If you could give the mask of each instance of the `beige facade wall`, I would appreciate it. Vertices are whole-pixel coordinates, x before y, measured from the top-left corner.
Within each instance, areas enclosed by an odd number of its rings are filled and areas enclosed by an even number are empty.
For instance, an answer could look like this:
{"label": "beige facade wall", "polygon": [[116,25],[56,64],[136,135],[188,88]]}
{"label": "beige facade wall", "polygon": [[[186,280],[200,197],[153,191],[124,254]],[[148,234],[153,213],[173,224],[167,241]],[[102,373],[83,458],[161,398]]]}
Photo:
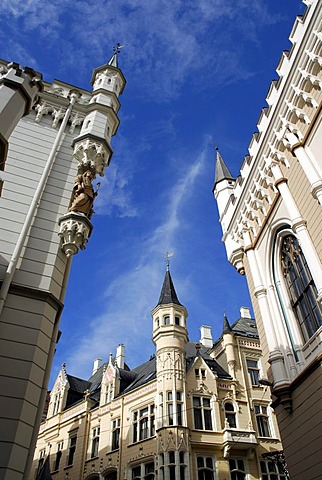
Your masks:
{"label": "beige facade wall", "polygon": [[322,367],[321,358],[316,363],[314,368],[308,368],[307,374],[303,374],[303,379],[295,384],[292,390],[292,413],[288,414],[282,406],[277,407],[276,412],[286,457],[289,465],[290,475],[292,480],[317,480],[321,478],[322,438]]}
{"label": "beige facade wall", "polygon": [[[262,377],[266,377],[265,363],[262,358],[260,342],[255,338],[232,337],[230,341],[233,345],[228,356],[224,340],[217,347],[215,357],[219,364],[227,366],[232,354],[235,360],[235,379],[222,379],[215,376],[202,357],[197,357],[184,379],[183,426],[168,426],[163,418],[163,426],[156,428],[156,434],[144,440],[133,442],[133,413],[141,409],[154,405],[155,422],[157,426],[162,413],[158,405],[160,386],[157,379],[153,380],[134,390],[118,397],[106,403],[102,394],[99,406],[93,409],[93,403],[90,399],[81,401],[68,409],[46,419],[41,426],[30,480],[35,478],[40,455],[50,455],[50,467],[53,480],[65,480],[67,473],[69,478],[102,479],[111,472],[116,472],[117,480],[132,479],[132,467],[153,462],[157,473],[160,466],[160,454],[164,453],[166,459],[169,451],[184,452],[185,480],[195,480],[198,476],[197,457],[212,458],[216,480],[226,480],[230,478],[229,459],[243,459],[248,480],[259,480],[261,476],[259,463],[264,453],[282,449],[275,416],[270,406],[270,394],[267,388],[259,385],[253,386],[248,372],[246,359],[258,360]],[[212,430],[195,430],[193,396],[210,398]],[[271,437],[259,437],[254,408],[256,404],[265,405],[268,409]],[[225,404],[228,400],[236,406],[236,429],[228,428],[225,421]],[[77,445],[73,465],[66,466],[69,450],[69,438],[72,432],[77,432]],[[120,418],[120,445],[116,450],[112,451],[112,440],[113,422]],[[100,427],[98,456],[92,459],[92,432]],[[58,444],[62,445],[62,455],[59,469],[54,472],[54,466]],[[165,382],[163,395],[168,391],[169,385]],[[179,478],[179,467],[175,478]]]}

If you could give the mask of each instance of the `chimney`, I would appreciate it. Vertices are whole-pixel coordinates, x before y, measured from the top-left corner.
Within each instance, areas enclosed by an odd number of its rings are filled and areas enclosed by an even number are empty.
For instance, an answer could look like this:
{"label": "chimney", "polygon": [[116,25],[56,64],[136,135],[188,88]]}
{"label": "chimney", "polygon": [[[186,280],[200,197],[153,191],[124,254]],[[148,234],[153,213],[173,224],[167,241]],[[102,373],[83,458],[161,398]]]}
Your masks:
{"label": "chimney", "polygon": [[213,346],[213,341],[212,336],[211,327],[202,325],[200,328],[201,336],[200,343],[205,346],[205,347],[210,348]]}
{"label": "chimney", "polygon": [[251,319],[252,317],[251,318],[250,308],[248,307],[240,307],[240,316],[243,318],[247,318]]}
{"label": "chimney", "polygon": [[102,359],[100,358],[98,358],[94,360],[93,367],[92,375],[93,375],[97,372],[101,365]]}
{"label": "chimney", "polygon": [[124,369],[125,361],[125,349],[124,344],[119,344],[116,351],[116,362],[118,367]]}

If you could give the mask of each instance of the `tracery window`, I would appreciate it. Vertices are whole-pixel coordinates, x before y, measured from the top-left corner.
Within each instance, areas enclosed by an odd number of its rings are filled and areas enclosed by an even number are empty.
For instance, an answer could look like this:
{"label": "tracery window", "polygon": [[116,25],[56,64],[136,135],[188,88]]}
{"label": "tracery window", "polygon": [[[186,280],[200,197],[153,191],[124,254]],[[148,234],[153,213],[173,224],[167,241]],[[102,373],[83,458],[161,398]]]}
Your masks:
{"label": "tracery window", "polygon": [[241,459],[230,458],[229,461],[230,472],[231,480],[245,480],[246,478],[246,473],[244,461]]}
{"label": "tracery window", "polygon": [[198,456],[197,458],[198,480],[214,480],[214,462],[212,457],[208,456]]}
{"label": "tracery window", "polygon": [[271,460],[261,460],[260,463],[261,470],[262,476],[262,480],[286,480],[286,477],[284,469],[281,463],[279,462],[275,462]]}
{"label": "tracery window", "polygon": [[317,331],[322,324],[322,313],[316,300],[317,294],[317,290],[301,248],[295,236],[291,235],[283,236],[281,248],[281,262],[283,274],[291,305],[295,316],[297,320],[305,342]]}

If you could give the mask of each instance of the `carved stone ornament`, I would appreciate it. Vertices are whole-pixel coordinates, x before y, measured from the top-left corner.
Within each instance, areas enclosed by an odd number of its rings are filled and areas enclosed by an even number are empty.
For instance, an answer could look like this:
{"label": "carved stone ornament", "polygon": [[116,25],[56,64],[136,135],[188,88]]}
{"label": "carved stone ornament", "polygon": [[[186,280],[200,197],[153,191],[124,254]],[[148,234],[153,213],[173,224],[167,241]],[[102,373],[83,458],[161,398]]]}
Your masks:
{"label": "carved stone ornament", "polygon": [[60,227],[59,235],[61,239],[61,247],[68,258],[77,253],[79,249],[83,250],[86,248],[86,244],[93,228],[91,223],[87,217],[84,214],[76,212],[69,212],[61,217],[58,222]]}
{"label": "carved stone ornament", "polygon": [[104,171],[109,162],[110,152],[107,148],[105,144],[91,139],[87,138],[75,144],[73,156],[78,162],[78,171],[83,172],[88,169],[97,172],[95,173],[101,176],[104,176]]}

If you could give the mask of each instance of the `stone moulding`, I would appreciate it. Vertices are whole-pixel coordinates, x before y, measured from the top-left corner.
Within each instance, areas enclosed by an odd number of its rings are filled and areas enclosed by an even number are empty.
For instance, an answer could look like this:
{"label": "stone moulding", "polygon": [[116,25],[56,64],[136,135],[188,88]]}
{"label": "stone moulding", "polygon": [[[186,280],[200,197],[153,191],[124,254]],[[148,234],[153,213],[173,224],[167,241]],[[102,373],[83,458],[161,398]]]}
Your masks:
{"label": "stone moulding", "polygon": [[87,169],[89,169],[93,171],[100,176],[104,176],[104,171],[110,160],[112,154],[112,150],[106,141],[102,141],[102,139],[95,137],[91,135],[87,135],[82,138],[77,138],[74,146],[74,150],[73,157],[78,163],[78,172],[81,173]]}
{"label": "stone moulding", "polygon": [[68,259],[75,254],[78,253],[79,249],[83,250],[86,248],[86,244],[91,234],[93,227],[91,223],[87,217],[83,213],[73,212],[69,212],[61,217],[58,222],[60,229],[58,234],[61,239],[61,247]]}

